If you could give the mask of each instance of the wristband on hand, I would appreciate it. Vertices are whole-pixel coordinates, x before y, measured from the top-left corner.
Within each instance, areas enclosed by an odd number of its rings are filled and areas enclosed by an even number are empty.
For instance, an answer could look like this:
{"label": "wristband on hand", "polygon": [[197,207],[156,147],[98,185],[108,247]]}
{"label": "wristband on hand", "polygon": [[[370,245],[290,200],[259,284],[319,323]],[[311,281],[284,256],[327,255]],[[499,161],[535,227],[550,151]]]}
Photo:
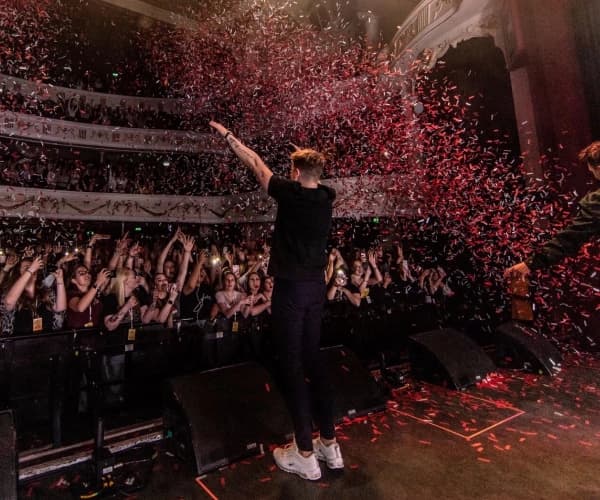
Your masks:
{"label": "wristband on hand", "polygon": [[224,136],[225,140],[226,139],[231,135],[233,135],[231,131],[227,131],[225,135]]}

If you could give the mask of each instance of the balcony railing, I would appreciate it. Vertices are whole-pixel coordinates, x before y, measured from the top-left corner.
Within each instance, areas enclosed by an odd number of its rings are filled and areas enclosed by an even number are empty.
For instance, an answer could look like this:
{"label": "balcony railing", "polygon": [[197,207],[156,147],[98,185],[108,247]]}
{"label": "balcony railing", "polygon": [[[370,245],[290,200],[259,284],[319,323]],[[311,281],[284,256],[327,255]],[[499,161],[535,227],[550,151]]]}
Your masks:
{"label": "balcony railing", "polygon": [[86,124],[46,118],[28,114],[0,111],[0,136],[23,140],[78,147],[109,150],[197,153],[207,152],[214,153],[223,153],[223,148],[216,145],[214,135],[185,131],[129,128]]}
{"label": "balcony railing", "polygon": [[11,92],[16,92],[28,96],[35,96],[40,99],[73,103],[75,105],[86,105],[95,106],[102,105],[112,108],[120,107],[127,108],[162,111],[173,114],[180,114],[184,108],[185,99],[167,99],[131,96],[94,92],[52,85],[18,78],[0,73],[0,86]]}
{"label": "balcony railing", "polygon": [[[199,197],[181,196],[104,193],[90,193],[5,186],[0,186],[0,216],[76,220],[87,220],[157,222],[181,222],[211,224],[254,222],[269,222],[274,220],[275,202],[262,191],[255,191],[236,195]],[[405,179],[401,182],[396,176],[365,176],[340,179],[330,179],[323,182],[336,190],[337,196],[334,208],[334,216],[340,218],[346,217],[357,218],[362,217],[410,215],[418,212],[418,204],[397,190],[399,185],[412,185],[412,181]]]}

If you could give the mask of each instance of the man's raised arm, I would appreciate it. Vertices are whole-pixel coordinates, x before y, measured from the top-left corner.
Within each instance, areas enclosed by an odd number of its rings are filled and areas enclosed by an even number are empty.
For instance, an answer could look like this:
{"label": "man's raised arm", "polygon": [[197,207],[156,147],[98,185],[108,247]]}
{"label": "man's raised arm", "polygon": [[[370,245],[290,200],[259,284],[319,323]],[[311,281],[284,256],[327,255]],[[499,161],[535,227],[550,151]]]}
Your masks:
{"label": "man's raised arm", "polygon": [[253,172],[257,180],[264,190],[267,191],[269,182],[273,174],[272,172],[258,155],[252,150],[246,146],[221,124],[217,122],[210,121],[209,125],[217,131],[221,136],[225,138],[233,151],[242,162],[245,165]]}

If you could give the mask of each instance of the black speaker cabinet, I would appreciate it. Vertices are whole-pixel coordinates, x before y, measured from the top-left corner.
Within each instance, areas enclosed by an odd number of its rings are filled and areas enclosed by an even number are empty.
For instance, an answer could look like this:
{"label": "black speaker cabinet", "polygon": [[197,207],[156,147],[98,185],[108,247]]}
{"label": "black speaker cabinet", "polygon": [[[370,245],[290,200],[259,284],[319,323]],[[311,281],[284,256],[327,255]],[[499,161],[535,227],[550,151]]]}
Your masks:
{"label": "black speaker cabinet", "polygon": [[560,371],[562,358],[561,354],[556,347],[542,336],[517,323],[510,322],[500,325],[496,330],[494,340],[496,348],[493,355],[498,365],[513,368],[523,368],[527,370],[554,376]]}
{"label": "black speaker cabinet", "polygon": [[410,337],[409,348],[409,354],[413,375],[420,379],[435,383],[443,383],[449,381],[455,389],[461,390],[480,381],[496,368],[492,361],[479,345],[462,333],[453,329],[448,328],[419,333]]}
{"label": "black speaker cabinet", "polygon": [[0,489],[0,498],[3,500],[17,500],[17,464],[16,441],[16,431],[14,425],[13,416],[11,410],[0,412],[0,451]]}
{"label": "black speaker cabinet", "polygon": [[262,452],[264,443],[282,442],[293,435],[293,427],[284,402],[267,371],[256,363],[245,363],[170,379],[167,383],[165,414],[165,433],[172,451],[181,458],[195,464],[198,474],[202,474],[248,456]]}
{"label": "black speaker cabinet", "polygon": [[343,346],[335,346],[322,349],[325,361],[328,366],[330,379],[334,393],[334,409],[336,422],[341,422],[346,416],[351,418],[384,411],[386,407],[386,396],[367,370],[354,353]]}

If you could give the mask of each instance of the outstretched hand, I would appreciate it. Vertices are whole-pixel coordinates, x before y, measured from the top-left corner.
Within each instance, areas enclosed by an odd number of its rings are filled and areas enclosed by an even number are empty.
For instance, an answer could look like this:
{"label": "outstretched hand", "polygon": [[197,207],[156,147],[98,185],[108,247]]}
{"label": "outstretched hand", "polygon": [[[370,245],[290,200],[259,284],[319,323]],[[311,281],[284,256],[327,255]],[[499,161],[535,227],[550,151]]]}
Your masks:
{"label": "outstretched hand", "polygon": [[227,133],[228,131],[226,127],[219,123],[214,121],[209,121],[209,125],[217,131],[220,135],[224,137]]}

